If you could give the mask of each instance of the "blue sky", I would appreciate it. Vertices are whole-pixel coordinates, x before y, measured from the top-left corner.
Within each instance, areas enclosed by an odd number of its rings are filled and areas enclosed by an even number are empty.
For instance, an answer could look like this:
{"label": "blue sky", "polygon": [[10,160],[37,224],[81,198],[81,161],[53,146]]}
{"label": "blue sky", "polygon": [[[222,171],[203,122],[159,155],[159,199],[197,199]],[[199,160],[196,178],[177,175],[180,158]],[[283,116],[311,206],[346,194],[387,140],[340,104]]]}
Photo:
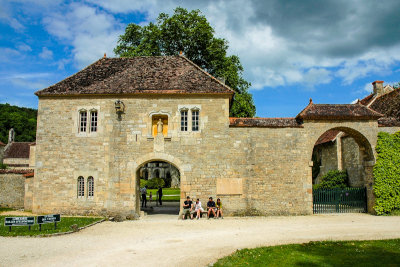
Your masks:
{"label": "blue sky", "polygon": [[370,93],[373,80],[384,80],[388,85],[400,81],[400,1],[344,1],[340,0],[314,1],[310,0],[300,1],[256,0],[206,1],[151,0],[147,1],[125,0],[109,1],[105,0],[71,1],[47,0],[0,0],[0,103],[8,103],[20,106],[37,108],[37,98],[33,93],[69,76],[103,56],[114,56],[113,49],[128,23],[146,24],[154,20],[160,12],[171,13],[175,7],[182,6],[188,9],[200,9],[215,29],[217,36],[227,39],[230,45],[229,53],[238,55],[244,66],[244,77],[253,84],[251,89],[257,108],[257,117],[293,117],[307,105],[310,97],[316,103],[349,103]]}

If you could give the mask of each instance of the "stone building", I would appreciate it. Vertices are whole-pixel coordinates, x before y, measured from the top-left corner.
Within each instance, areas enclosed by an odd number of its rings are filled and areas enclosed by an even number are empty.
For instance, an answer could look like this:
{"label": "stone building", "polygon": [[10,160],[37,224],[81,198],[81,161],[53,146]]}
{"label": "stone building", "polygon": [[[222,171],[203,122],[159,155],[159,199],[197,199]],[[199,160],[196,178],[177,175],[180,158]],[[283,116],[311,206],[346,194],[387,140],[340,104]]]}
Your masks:
{"label": "stone building", "polygon": [[29,162],[31,146],[35,143],[29,142],[15,142],[15,133],[13,129],[10,129],[8,142],[1,151],[2,161],[3,164],[7,165],[7,168],[16,169],[27,169],[29,166]]}
{"label": "stone building", "polygon": [[229,118],[229,110],[234,91],[207,73],[183,56],[167,56],[163,57],[103,58],[68,78],[36,93],[39,98],[37,136],[35,150],[35,173],[32,184],[32,210],[36,213],[60,212],[70,214],[126,214],[139,213],[139,182],[145,168],[153,168],[149,163],[165,163],[175,167],[180,175],[181,202],[187,195],[205,200],[210,196],[222,198],[226,214],[238,214],[291,215],[312,213],[312,155],[315,143],[327,131],[336,130],[351,136],[359,146],[360,176],[363,182],[368,188],[368,199],[370,212],[373,204],[372,186],[373,182],[372,170],[375,160],[375,149],[380,123],[381,114],[362,104],[335,105],[315,104],[311,101],[295,118]]}
{"label": "stone building", "polygon": [[[313,183],[319,183],[322,176],[331,170],[346,170],[348,174],[350,187],[361,187],[364,185],[362,176],[363,168],[360,158],[359,147],[355,140],[350,136],[338,130],[330,130],[322,135],[316,142],[313,154],[314,165],[319,164],[320,169],[317,177],[313,177]],[[373,85],[373,92],[359,102],[373,110],[385,115],[378,120],[378,126],[380,130],[392,133],[399,130],[400,108],[400,92],[389,85],[383,86],[383,81],[376,81],[372,83]]]}

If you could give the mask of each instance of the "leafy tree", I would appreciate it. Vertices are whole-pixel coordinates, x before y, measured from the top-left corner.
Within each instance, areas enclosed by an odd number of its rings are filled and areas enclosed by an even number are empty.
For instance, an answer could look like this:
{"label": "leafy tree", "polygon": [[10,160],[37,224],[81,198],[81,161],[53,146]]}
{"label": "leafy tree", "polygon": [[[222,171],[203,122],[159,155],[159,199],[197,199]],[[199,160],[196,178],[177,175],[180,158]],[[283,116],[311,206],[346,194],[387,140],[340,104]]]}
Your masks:
{"label": "leafy tree", "polygon": [[12,106],[6,103],[7,104],[0,104],[0,141],[4,143],[8,143],[8,136],[10,128],[14,128],[15,134],[15,141],[20,142],[31,142],[35,141],[36,137],[36,130],[37,110],[34,109],[15,106]]}
{"label": "leafy tree", "polygon": [[251,84],[242,77],[243,69],[238,56],[233,55],[227,56],[228,42],[224,39],[214,37],[215,32],[203,14],[198,10],[187,11],[186,9],[179,7],[174,10],[174,14],[170,16],[164,13],[159,14],[156,22],[143,26],[132,23],[127,26],[124,34],[119,37],[118,44],[114,51],[118,55],[122,57],[147,56],[175,55],[182,50],[186,57],[215,77],[221,77],[225,78],[225,83],[236,91],[230,113],[231,116],[240,117],[253,117],[255,114],[255,106],[253,102],[252,95],[247,91]]}

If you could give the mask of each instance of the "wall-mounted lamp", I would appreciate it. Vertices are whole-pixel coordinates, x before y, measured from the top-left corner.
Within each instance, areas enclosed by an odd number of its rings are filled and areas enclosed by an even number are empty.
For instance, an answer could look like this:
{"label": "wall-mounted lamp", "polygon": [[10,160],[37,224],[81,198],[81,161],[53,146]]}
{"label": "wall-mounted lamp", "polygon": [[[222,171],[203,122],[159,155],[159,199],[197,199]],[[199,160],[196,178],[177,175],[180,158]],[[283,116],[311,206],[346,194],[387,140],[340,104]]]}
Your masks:
{"label": "wall-mounted lamp", "polygon": [[125,104],[120,100],[116,100],[115,102],[115,106],[116,112],[118,114],[118,118],[120,121],[121,117],[121,114],[123,114],[125,109]]}

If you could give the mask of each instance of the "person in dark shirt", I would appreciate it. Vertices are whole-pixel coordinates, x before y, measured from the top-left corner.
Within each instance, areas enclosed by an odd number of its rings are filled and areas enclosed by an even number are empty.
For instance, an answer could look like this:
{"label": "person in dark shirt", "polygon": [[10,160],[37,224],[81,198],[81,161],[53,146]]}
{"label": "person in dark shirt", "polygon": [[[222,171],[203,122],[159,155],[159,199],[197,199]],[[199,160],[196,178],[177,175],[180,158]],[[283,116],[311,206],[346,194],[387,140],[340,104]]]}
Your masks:
{"label": "person in dark shirt", "polygon": [[158,197],[158,201],[161,206],[162,204],[162,195],[163,197],[162,187],[159,187],[158,192],[157,190]]}
{"label": "person in dark shirt", "polygon": [[182,219],[184,220],[186,217],[186,216],[190,215],[190,218],[193,219],[193,215],[191,211],[192,211],[193,206],[193,202],[191,201],[189,196],[187,196],[187,200],[185,202],[184,200],[183,211],[183,215]]}
{"label": "person in dark shirt", "polygon": [[216,212],[215,214],[216,207],[215,202],[214,202],[212,197],[210,197],[208,202],[207,203],[207,208],[208,212],[207,213],[208,219],[210,218],[210,214],[212,213],[215,219],[216,217]]}

